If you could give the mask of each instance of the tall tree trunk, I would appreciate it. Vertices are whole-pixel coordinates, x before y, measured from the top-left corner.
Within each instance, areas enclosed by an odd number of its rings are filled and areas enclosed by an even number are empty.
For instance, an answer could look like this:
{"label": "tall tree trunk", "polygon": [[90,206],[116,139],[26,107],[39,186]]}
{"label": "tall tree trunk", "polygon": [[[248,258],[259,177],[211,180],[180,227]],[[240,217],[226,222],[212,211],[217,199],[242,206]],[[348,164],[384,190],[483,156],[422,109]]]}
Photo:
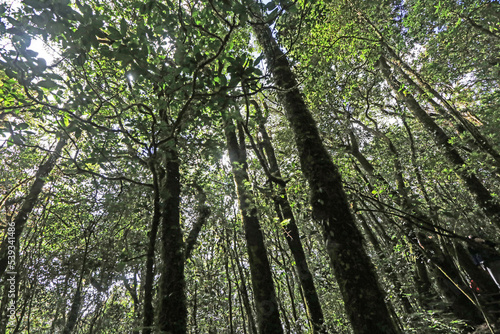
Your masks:
{"label": "tall tree trunk", "polygon": [[[391,62],[409,85],[417,90],[417,92],[430,103],[434,110],[443,116],[448,119],[452,118],[450,115],[454,116],[458,124],[454,123],[455,127],[459,133],[467,132],[472,136],[471,147],[477,151],[482,151],[490,155],[493,159],[493,165],[500,169],[500,154],[474,124],[462,116],[462,114],[448,103],[448,101],[426,83],[425,84],[426,89],[445,105],[445,109],[431,98],[432,97],[413,81],[407,73],[399,66],[401,63],[406,64],[399,58]],[[407,64],[404,68],[409,70],[415,76],[419,77],[417,73],[413,72]],[[392,49],[388,48],[393,52]]]}
{"label": "tall tree trunk", "polygon": [[[52,332],[56,332],[56,327],[58,327],[59,318],[59,314],[60,314],[64,315],[66,306],[65,300],[66,300],[64,293],[62,293],[57,301],[56,308],[54,312],[54,316],[52,317],[51,324],[49,332],[54,333]],[[66,291],[68,290],[69,280],[72,274],[69,272],[67,272],[65,278],[63,285],[59,291]]]}
{"label": "tall tree trunk", "polygon": [[150,164],[150,169],[152,173],[153,177],[154,196],[153,201],[153,214],[151,226],[149,233],[149,241],[146,256],[146,264],[144,288],[143,317],[143,334],[149,334],[153,332],[154,318],[153,297],[154,293],[153,289],[154,277],[154,267],[155,257],[156,239],[161,219],[160,196],[159,171],[152,161]]}
{"label": "tall tree trunk", "polygon": [[410,146],[410,150],[411,162],[417,182],[418,187],[420,190],[425,200],[428,205],[429,211],[429,215],[433,221],[437,221],[438,217],[437,209],[432,200],[430,195],[429,195],[423,180],[422,174],[419,168],[417,161],[417,154],[414,137],[410,128],[404,116],[402,116],[401,119],[404,126],[407,132]]}
{"label": "tall tree trunk", "polygon": [[244,227],[251,274],[251,278],[257,311],[257,321],[260,334],[267,334],[284,333],[281,325],[271,270],[264,242],[264,239],[257,216],[257,210],[250,191],[247,185],[249,181],[247,170],[246,155],[244,137],[240,127],[240,142],[238,143],[233,122],[226,120],[225,132],[234,181],[235,181],[241,215]]}
{"label": "tall tree trunk", "polygon": [[162,214],[162,220],[161,241],[162,247],[161,252],[162,268],[159,289],[158,326],[161,331],[171,334],[185,334],[187,325],[187,311],[185,291],[184,262],[183,240],[179,217],[180,213],[179,207],[180,203],[180,176],[178,155],[175,147],[165,151],[165,169],[166,175],[160,190],[160,194]]}
{"label": "tall tree trunk", "polygon": [[[350,144],[349,147],[349,153],[353,155],[362,167],[368,174],[371,177],[385,186],[390,192],[393,196],[399,206],[402,202],[401,198],[406,194],[405,188],[399,190],[400,186],[398,174],[401,172],[396,170],[395,174],[398,181],[398,191],[396,191],[386,179],[380,174],[376,170],[373,166],[371,162],[366,158],[359,148],[358,141],[353,131],[349,128],[348,132]],[[396,161],[397,160],[398,156],[395,156]]]}
{"label": "tall tree trunk", "polygon": [[385,302],[385,296],[379,285],[374,269],[365,251],[361,234],[356,225],[350,210],[346,195],[342,186],[341,176],[322,143],[315,121],[310,113],[298,88],[298,84],[287,59],[275,40],[267,24],[263,23],[255,23],[252,27],[263,50],[267,61],[267,65],[280,91],[280,99],[285,108],[286,116],[294,133],[296,144],[299,154],[302,172],[308,181],[311,191],[311,198],[314,217],[321,223],[328,252],[344,301],[346,311],[355,333],[399,333],[399,329],[391,317]]}
{"label": "tall tree trunk", "polygon": [[9,285],[5,284],[4,285],[2,292],[2,297],[0,305],[0,334],[5,334],[6,332],[9,319],[9,315],[6,312],[7,307],[9,298],[8,299],[9,289],[6,287]]}
{"label": "tall tree trunk", "polygon": [[197,322],[198,316],[198,281],[195,280],[194,285],[194,295],[193,300],[194,298],[193,305],[191,314],[192,322],[192,329],[191,333],[195,333],[195,334],[199,332],[198,327],[198,320]]}
{"label": "tall tree trunk", "polygon": [[124,275],[123,273],[121,278],[123,283],[125,287],[132,299],[133,303],[133,309],[134,319],[133,323],[134,329],[131,334],[140,334],[139,330],[137,329],[139,322],[140,324],[139,305],[140,307],[139,297],[137,294],[137,284],[136,275],[134,272],[134,284],[132,285],[131,286],[125,274]]}
{"label": "tall tree trunk", "polygon": [[82,300],[81,291],[82,286],[81,282],[79,282],[74,296],[72,302],[72,303],[68,317],[65,327],[63,331],[63,334],[69,334],[73,332],[74,327],[75,327],[77,322],[81,304]]}
{"label": "tall tree trunk", "polygon": [[[299,279],[304,296],[307,314],[313,329],[313,333],[325,333],[323,313],[317,292],[314,284],[313,277],[308,266],[306,257],[292,209],[287,197],[286,188],[284,183],[278,184],[279,190],[278,196],[275,196],[275,201],[282,214],[283,218],[287,223],[283,226],[285,238],[295,261]],[[262,145],[269,164],[269,172],[278,179],[282,179],[281,174],[272,143],[269,135],[265,127],[265,120],[262,116],[259,126],[259,131],[262,136]],[[257,103],[253,103],[254,107],[258,110],[257,113],[261,115],[260,108]]]}
{"label": "tall tree trunk", "polygon": [[[275,239],[277,249],[282,263],[284,267],[283,269],[285,273],[284,277],[286,284],[287,289],[290,299],[290,305],[288,308],[292,311],[293,320],[296,324],[299,320],[298,319],[297,308],[296,304],[295,297],[293,282],[293,273],[290,273],[290,269],[294,270],[288,266],[287,263],[290,263],[288,254],[286,250],[282,246],[278,229],[275,230],[276,234]],[[280,308],[283,309],[283,303],[280,297],[278,299],[280,303]],[[282,218],[280,211],[277,215]],[[284,312],[283,314],[284,320],[286,316]],[[282,290],[278,288],[278,293]],[[283,280],[282,278],[279,283]],[[283,219],[280,220],[283,221]]]}
{"label": "tall tree trunk", "polygon": [[429,133],[433,135],[437,146],[443,149],[447,158],[456,168],[456,172],[464,182],[469,191],[474,194],[478,203],[491,220],[500,228],[500,206],[493,198],[488,190],[484,186],[474,173],[463,170],[465,162],[458,152],[450,143],[447,135],[434,121],[425,111],[410,93],[401,91],[401,83],[394,77],[388,64],[382,55],[378,62],[381,73],[400,101],[404,102],[407,107],[415,116]]}
{"label": "tall tree trunk", "polygon": [[[10,227],[7,234],[9,237],[5,239],[0,247],[0,278],[5,272],[8,265],[8,250],[12,248],[8,246],[18,247],[19,240],[27,220],[33,209],[50,173],[54,167],[61,154],[62,150],[66,144],[67,138],[65,134],[62,134],[53,152],[49,155],[47,159],[39,168],[37,172],[33,183],[28,194],[14,220],[14,231],[10,232]],[[13,262],[17,263],[17,260]]]}
{"label": "tall tree trunk", "polygon": [[[461,132],[468,131],[472,137],[475,148],[478,148],[490,155],[494,161],[494,165],[498,168],[500,168],[500,154],[483,134],[479,130],[475,125],[468,120],[457,110],[440,94],[416,72],[398,56],[394,50],[384,42],[383,44],[391,57],[394,59],[393,63],[403,75],[406,80],[409,84],[417,89],[417,91],[421,91],[421,95],[441,114],[450,113],[445,116],[452,115],[458,123],[455,127]],[[445,110],[432,99],[424,90],[424,89],[435,97],[444,106]],[[411,74],[417,80],[417,84],[411,79],[405,71]]]}

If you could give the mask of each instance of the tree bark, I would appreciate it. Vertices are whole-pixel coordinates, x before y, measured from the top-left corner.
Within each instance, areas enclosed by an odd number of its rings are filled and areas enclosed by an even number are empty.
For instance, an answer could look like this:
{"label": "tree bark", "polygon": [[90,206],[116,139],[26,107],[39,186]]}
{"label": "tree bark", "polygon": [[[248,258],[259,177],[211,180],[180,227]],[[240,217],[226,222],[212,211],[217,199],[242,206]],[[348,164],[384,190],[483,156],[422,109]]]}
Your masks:
{"label": "tree bark", "polygon": [[151,161],[150,167],[153,177],[154,196],[153,201],[153,214],[151,226],[149,233],[149,240],[146,258],[146,264],[144,288],[143,317],[143,334],[149,334],[153,332],[154,318],[153,296],[154,294],[153,288],[154,278],[154,271],[155,253],[157,233],[160,225],[161,217],[159,181],[158,170]]}
{"label": "tree bark", "polygon": [[356,226],[343,188],[340,174],[322,143],[316,124],[298,88],[298,84],[288,61],[275,40],[267,24],[255,22],[253,29],[266,57],[268,67],[280,92],[279,96],[286,112],[286,116],[293,131],[303,173],[308,181],[311,191],[311,202],[315,219],[322,225],[327,249],[344,301],[346,312],[349,317],[354,333],[399,333],[399,329],[391,317],[384,300],[385,296],[379,285],[374,269],[364,249],[362,235]]}
{"label": "tree bark", "polygon": [[81,284],[79,283],[72,301],[72,304],[65,327],[63,331],[63,334],[69,334],[73,332],[74,327],[75,327],[77,322],[81,304],[82,300],[81,291]]}
{"label": "tree bark", "polygon": [[232,299],[233,297],[232,280],[229,268],[229,263],[231,255],[230,251],[229,236],[227,229],[224,229],[224,237],[225,241],[224,248],[224,266],[227,282],[228,296],[227,294],[228,305],[229,333],[234,334],[233,315],[233,306]]}
{"label": "tree bark", "polygon": [[189,259],[196,243],[199,233],[206,222],[211,212],[210,207],[206,205],[206,195],[201,187],[195,185],[198,191],[198,202],[197,209],[198,213],[197,218],[191,229],[187,238],[185,242],[185,260]]}
{"label": "tree bark", "polygon": [[246,155],[244,138],[240,127],[240,143],[238,143],[233,122],[231,121],[226,121],[225,132],[234,181],[236,185],[240,210],[244,227],[248,253],[252,284],[257,310],[257,323],[260,334],[267,334],[284,333],[281,325],[271,270],[264,242],[264,238],[260,227],[260,223],[257,217],[257,210],[250,191],[247,185],[249,181],[247,170]]}
{"label": "tree bark", "polygon": [[134,322],[133,321],[134,330],[132,330],[132,334],[140,334],[140,332],[137,328],[139,323],[140,323],[139,308],[140,304],[139,297],[137,294],[137,282],[136,275],[134,272],[134,284],[130,285],[127,278],[126,277],[124,273],[122,276],[122,281],[131,298],[133,302],[133,306]]}
{"label": "tree bark", "polygon": [[[295,261],[299,279],[304,297],[307,314],[313,329],[313,333],[325,333],[323,312],[321,306],[317,292],[314,284],[313,277],[308,266],[306,257],[292,209],[287,197],[286,188],[283,184],[279,184],[279,194],[275,197],[275,201],[282,214],[283,218],[288,223],[283,226],[285,238]],[[259,131],[262,136],[262,145],[269,164],[269,172],[279,179],[282,179],[281,173],[271,141],[264,124],[265,120],[262,118],[259,127]],[[255,103],[254,107],[259,108]]]}
{"label": "tree bark", "polygon": [[162,246],[161,253],[162,267],[159,290],[158,326],[161,331],[171,334],[185,334],[187,326],[187,311],[185,291],[184,262],[183,240],[179,217],[180,213],[179,207],[180,203],[180,176],[178,155],[174,147],[163,152],[165,155],[165,169],[166,175],[160,191],[162,217],[161,242]]}

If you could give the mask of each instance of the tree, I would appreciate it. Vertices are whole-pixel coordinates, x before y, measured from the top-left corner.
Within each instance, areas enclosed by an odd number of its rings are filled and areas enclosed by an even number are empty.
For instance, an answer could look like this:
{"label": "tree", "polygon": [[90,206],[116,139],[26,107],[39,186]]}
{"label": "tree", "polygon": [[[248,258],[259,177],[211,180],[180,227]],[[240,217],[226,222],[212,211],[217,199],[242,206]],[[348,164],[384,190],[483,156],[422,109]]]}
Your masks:
{"label": "tree", "polygon": [[275,294],[270,267],[267,257],[263,236],[257,216],[257,211],[248,186],[249,181],[246,169],[247,169],[246,155],[244,134],[241,125],[238,126],[239,136],[239,141],[236,135],[234,123],[230,119],[226,121],[225,130],[229,156],[232,165],[233,175],[238,195],[238,200],[244,226],[246,240],[250,266],[253,290],[256,302],[258,331],[262,333],[283,333],[279,315],[278,306]]}
{"label": "tree", "polygon": [[288,120],[294,132],[303,172],[309,183],[311,190],[311,204],[313,208],[315,218],[321,223],[331,263],[342,291],[347,313],[351,320],[351,324],[356,333],[366,333],[374,330],[381,333],[395,333],[399,332],[385,306],[383,293],[379,286],[371,264],[364,250],[362,243],[362,237],[354,222],[347,199],[342,187],[340,174],[324,147],[313,119],[297,87],[297,83],[286,58],[274,39],[268,26],[262,21],[252,25],[260,43],[263,48],[269,68],[278,87],[285,92],[280,96],[285,108]]}

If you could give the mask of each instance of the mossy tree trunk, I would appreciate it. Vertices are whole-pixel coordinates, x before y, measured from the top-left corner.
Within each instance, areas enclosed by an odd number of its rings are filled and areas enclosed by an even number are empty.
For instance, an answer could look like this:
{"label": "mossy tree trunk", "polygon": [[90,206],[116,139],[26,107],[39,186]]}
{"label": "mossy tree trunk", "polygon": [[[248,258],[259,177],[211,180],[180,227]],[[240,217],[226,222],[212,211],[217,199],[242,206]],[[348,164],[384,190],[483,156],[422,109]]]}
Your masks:
{"label": "mossy tree trunk", "polygon": [[160,239],[162,248],[160,253],[162,262],[161,276],[159,286],[158,326],[161,332],[172,334],[185,334],[187,329],[187,311],[185,291],[184,260],[183,240],[180,222],[180,212],[179,208],[180,202],[180,179],[179,160],[175,146],[164,150],[165,159],[165,176],[160,189],[162,225]]}
{"label": "mossy tree trunk", "polygon": [[198,197],[197,214],[197,218],[193,225],[193,226],[185,242],[185,261],[191,257],[192,252],[195,247],[198,236],[202,228],[205,224],[211,212],[210,207],[206,203],[206,195],[203,189],[199,186],[195,184],[194,186],[198,191],[197,199]]}
{"label": "mossy tree trunk", "polygon": [[343,188],[340,174],[323,144],[315,122],[298,88],[298,84],[288,61],[275,40],[267,24],[263,23],[254,23],[253,29],[266,57],[268,67],[280,92],[280,98],[285,110],[287,118],[294,134],[302,171],[308,181],[311,191],[311,199],[314,217],[323,227],[324,237],[331,263],[335,273],[352,327],[355,333],[399,333],[400,331],[390,315],[384,299],[384,293],[380,287],[373,267],[364,249],[362,235],[356,226]]}
{"label": "mossy tree trunk", "polygon": [[[232,243],[233,250],[231,256],[233,271],[235,277],[239,277],[238,290],[239,297],[242,311],[241,314],[246,315],[246,319],[248,320],[248,332],[251,334],[257,334],[257,328],[253,314],[248,291],[245,283],[246,281],[246,277],[239,259],[239,251],[237,241],[237,235],[236,230],[233,230],[233,245]],[[244,327],[244,334],[246,334],[246,327]]]}

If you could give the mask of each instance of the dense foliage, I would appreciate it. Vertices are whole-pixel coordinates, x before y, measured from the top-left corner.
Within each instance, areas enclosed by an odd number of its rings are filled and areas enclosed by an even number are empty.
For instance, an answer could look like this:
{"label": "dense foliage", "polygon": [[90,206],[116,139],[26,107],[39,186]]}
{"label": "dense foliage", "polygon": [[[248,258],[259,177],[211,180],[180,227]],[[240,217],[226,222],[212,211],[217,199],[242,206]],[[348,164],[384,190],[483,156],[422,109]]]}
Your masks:
{"label": "dense foliage", "polygon": [[473,264],[468,250],[475,245],[469,235],[500,243],[500,4],[493,0],[438,1],[284,0],[178,0],[6,0],[0,8],[0,333],[459,333],[472,331],[494,333],[500,329],[498,309],[499,289],[486,270]]}

